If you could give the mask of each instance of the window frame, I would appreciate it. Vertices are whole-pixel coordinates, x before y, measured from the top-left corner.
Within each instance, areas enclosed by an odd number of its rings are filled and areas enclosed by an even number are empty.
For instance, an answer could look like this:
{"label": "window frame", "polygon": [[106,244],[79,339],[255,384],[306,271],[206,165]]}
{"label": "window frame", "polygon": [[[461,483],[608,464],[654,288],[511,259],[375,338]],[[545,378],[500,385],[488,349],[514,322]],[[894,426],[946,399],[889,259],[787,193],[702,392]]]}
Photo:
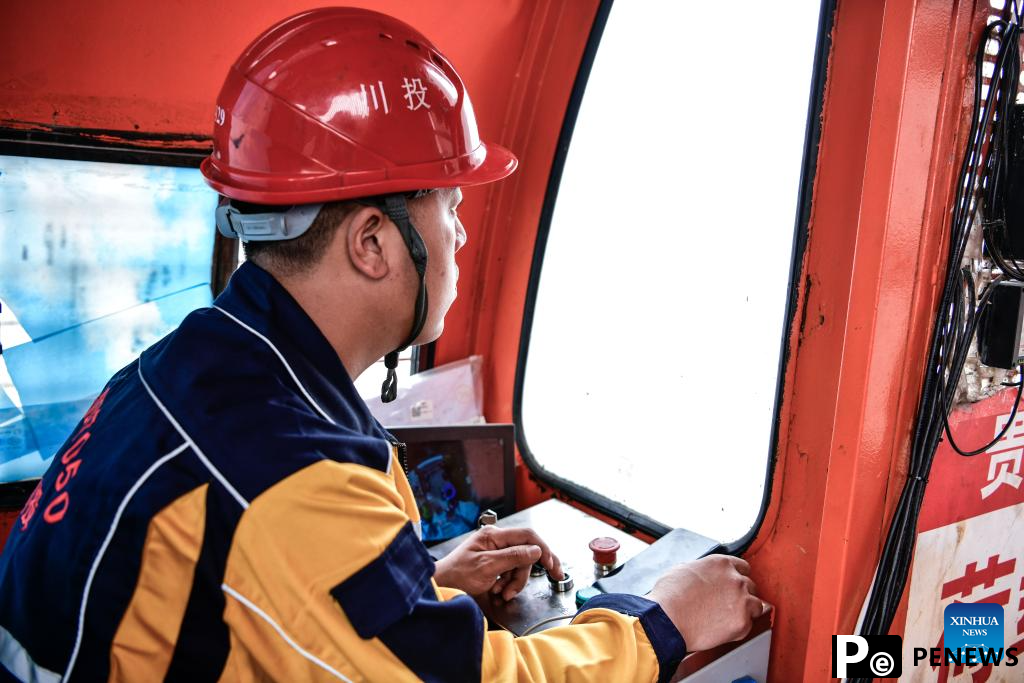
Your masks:
{"label": "window frame", "polygon": [[[606,496],[545,469],[530,447],[523,422],[523,394],[534,313],[544,257],[562,174],[588,80],[614,0],[602,0],[583,53],[559,136],[540,215],[524,305],[515,378],[512,410],[518,448],[524,464],[533,478],[569,498],[623,523],[628,530],[636,530],[658,538],[673,530],[669,526]],[[797,306],[817,166],[828,59],[837,0],[821,0],[817,38],[813,62],[792,249],[785,317],[780,348],[775,394],[775,412],[769,439],[765,486],[757,518],[746,535],[720,547],[726,552],[742,552],[752,543],[764,521],[772,493],[786,370],[792,352],[791,333],[798,314]]]}

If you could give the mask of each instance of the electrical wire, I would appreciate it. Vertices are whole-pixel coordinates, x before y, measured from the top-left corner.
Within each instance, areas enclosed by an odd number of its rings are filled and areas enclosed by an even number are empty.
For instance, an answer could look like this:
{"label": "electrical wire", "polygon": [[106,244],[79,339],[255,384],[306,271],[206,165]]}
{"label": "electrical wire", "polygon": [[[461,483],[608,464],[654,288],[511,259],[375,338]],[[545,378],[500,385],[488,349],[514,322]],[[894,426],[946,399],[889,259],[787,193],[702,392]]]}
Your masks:
{"label": "electrical wire", "polygon": [[[1015,421],[1021,399],[1024,394],[1024,382],[1019,382],[1018,385],[1017,397],[1006,422],[994,439],[987,444],[979,448],[965,452],[955,441],[952,436],[946,413],[943,413],[945,431],[949,445],[960,455],[966,457],[973,457],[986,451],[998,443],[1006,434],[1011,426]],[[1019,372],[1024,374],[1024,365],[1018,367]]]}
{"label": "electrical wire", "polygon": [[[873,590],[865,616],[862,634],[886,633],[901,597],[912,551],[917,517],[938,439],[945,426],[945,416],[952,405],[956,382],[950,378],[958,378],[977,322],[978,309],[973,302],[973,279],[968,271],[954,272],[947,279],[936,323],[911,456],[911,469],[887,539],[876,580],[878,590]],[[962,163],[952,221],[953,233],[950,243],[950,265],[961,262],[967,244],[976,207],[973,198],[983,154],[984,134],[991,124],[997,98],[996,75],[1004,72],[1014,52],[1010,47],[1014,40],[1003,40],[997,56],[993,82],[983,108],[981,92],[982,62],[988,42],[998,31],[1010,38],[1016,38],[1016,29],[1009,31],[1007,22],[996,22],[985,28],[979,48],[976,69],[975,100],[970,137],[971,143]],[[939,424],[935,417],[943,418]]]}
{"label": "electrical wire", "polygon": [[[1024,281],[1024,268],[1010,255],[1005,209],[1011,126],[1020,74],[1020,25],[1022,8],[1013,0],[1005,18],[992,22],[982,30],[976,56],[973,106],[967,146],[959,170],[951,216],[947,269],[932,334],[911,445],[907,477],[893,515],[858,630],[861,636],[887,635],[904,592],[916,543],[917,523],[935,453],[943,434],[958,454],[968,457],[984,452],[1004,436],[1015,419],[1024,390],[1024,366],[1019,366],[1021,382],[1010,418],[994,441],[979,449],[963,450],[952,438],[948,417],[956,398],[956,390],[982,314],[996,288],[1006,280]],[[978,296],[973,276],[969,268],[961,268],[977,214],[982,213],[981,231],[986,254],[1000,271]],[[994,42],[998,45],[987,93],[983,93],[984,69],[988,47]],[[873,679],[849,679],[858,682]]]}
{"label": "electrical wire", "polygon": [[540,627],[550,623],[567,619],[571,619],[577,615],[574,614],[570,614],[566,615],[560,615],[542,620],[532,625],[523,632],[520,637],[526,636],[532,633]]}

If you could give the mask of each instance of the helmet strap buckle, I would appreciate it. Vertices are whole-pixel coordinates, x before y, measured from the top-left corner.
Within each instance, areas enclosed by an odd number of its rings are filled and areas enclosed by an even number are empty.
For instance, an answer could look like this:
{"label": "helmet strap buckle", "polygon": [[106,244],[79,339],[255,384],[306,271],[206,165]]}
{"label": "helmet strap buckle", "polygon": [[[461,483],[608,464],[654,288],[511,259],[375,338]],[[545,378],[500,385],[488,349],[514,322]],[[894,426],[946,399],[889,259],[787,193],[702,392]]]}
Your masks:
{"label": "helmet strap buckle", "polygon": [[399,353],[410,346],[421,333],[426,321],[428,300],[425,279],[427,260],[427,249],[420,235],[411,221],[405,196],[400,194],[396,194],[383,197],[383,209],[398,229],[408,249],[419,278],[419,286],[414,311],[412,328],[406,340],[396,349],[385,356],[385,363],[388,373],[382,386],[381,399],[383,403],[389,403],[397,398],[397,375],[396,370]]}
{"label": "helmet strap buckle", "polygon": [[227,199],[222,196],[215,213],[216,226],[219,232],[226,237],[240,239],[244,242],[289,240],[299,237],[309,229],[323,205],[319,204],[306,204],[293,206],[281,211],[270,211],[254,213],[241,212]]}

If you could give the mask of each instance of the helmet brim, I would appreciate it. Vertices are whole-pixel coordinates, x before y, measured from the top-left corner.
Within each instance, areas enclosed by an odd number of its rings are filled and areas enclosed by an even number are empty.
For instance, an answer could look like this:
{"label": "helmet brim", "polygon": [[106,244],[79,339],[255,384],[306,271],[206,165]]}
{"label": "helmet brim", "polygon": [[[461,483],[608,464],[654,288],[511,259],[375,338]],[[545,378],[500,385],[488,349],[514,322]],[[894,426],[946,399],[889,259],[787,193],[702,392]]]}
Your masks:
{"label": "helmet brim", "polygon": [[511,151],[499,145],[491,143],[481,143],[486,153],[483,161],[476,167],[453,176],[452,182],[446,186],[470,186],[490,183],[506,178],[514,172],[518,165],[518,159]]}
{"label": "helmet brim", "polygon": [[512,152],[502,146],[491,143],[482,143],[473,153],[460,158],[411,167],[395,167],[378,171],[361,171],[354,173],[335,173],[284,179],[264,174],[244,174],[235,170],[224,174],[213,156],[205,158],[200,168],[208,184],[217,192],[231,199],[265,205],[288,205],[331,202],[392,193],[449,187],[482,185],[500,180],[512,174],[518,166],[518,160]]}

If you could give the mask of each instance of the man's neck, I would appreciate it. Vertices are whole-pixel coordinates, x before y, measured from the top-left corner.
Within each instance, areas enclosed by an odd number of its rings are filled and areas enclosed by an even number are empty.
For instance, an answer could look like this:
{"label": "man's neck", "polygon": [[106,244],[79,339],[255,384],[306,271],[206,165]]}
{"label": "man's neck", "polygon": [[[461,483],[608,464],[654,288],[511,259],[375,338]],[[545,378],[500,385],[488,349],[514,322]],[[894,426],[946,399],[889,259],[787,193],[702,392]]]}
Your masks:
{"label": "man's neck", "polygon": [[371,294],[362,290],[358,283],[334,282],[326,287],[324,278],[296,277],[280,277],[275,274],[275,278],[284,287],[313,321],[335,351],[350,377],[353,381],[369,367],[395,348],[395,334],[387,323],[401,317],[397,311],[384,311],[374,302]]}

